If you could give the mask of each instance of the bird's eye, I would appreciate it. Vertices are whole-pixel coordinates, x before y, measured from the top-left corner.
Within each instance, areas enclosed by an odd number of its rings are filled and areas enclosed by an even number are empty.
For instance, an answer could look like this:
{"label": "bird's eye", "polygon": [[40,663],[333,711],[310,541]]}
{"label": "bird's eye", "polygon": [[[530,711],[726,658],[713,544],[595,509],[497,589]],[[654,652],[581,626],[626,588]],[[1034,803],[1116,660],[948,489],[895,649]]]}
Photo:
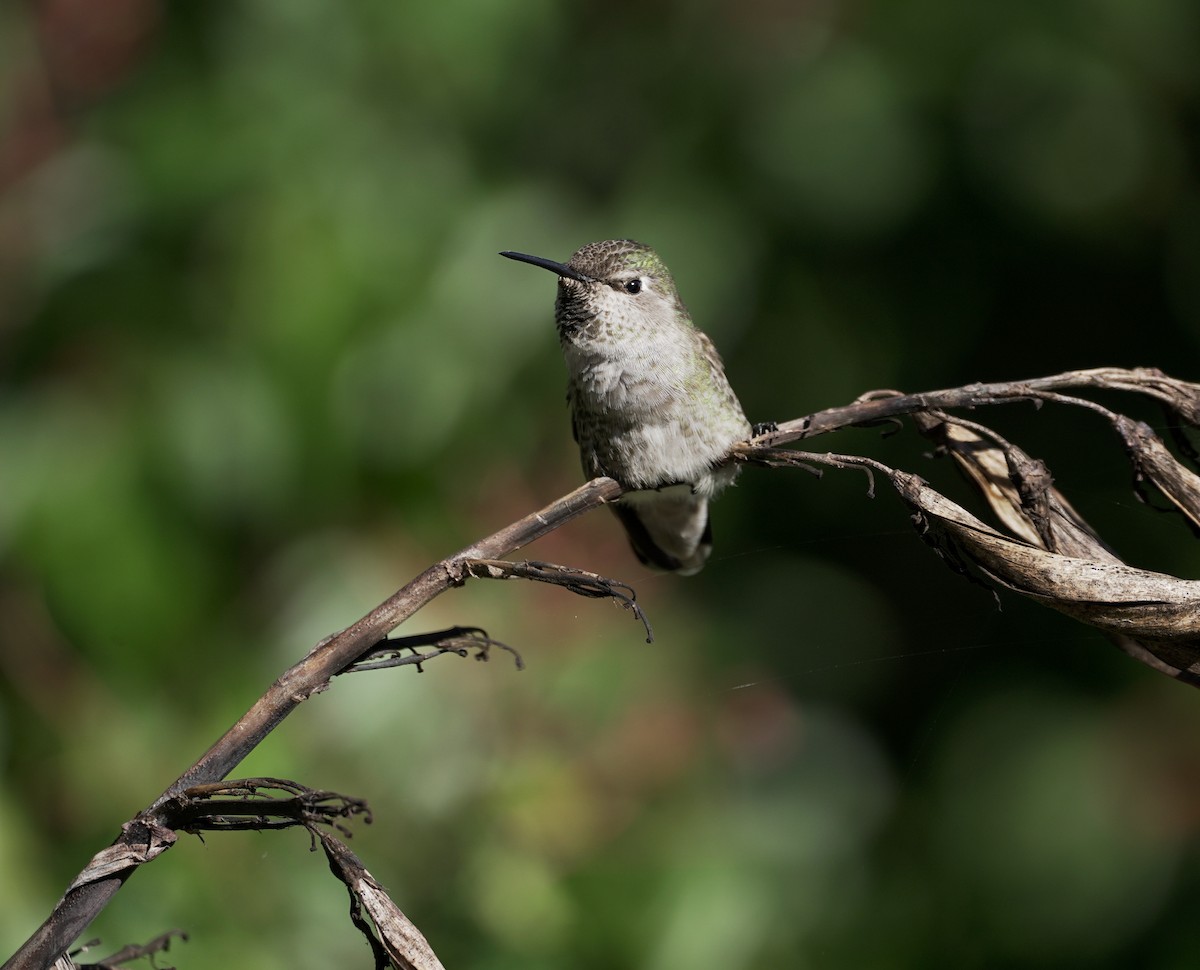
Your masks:
{"label": "bird's eye", "polygon": [[631,294],[638,294],[642,289],[642,281],[639,279],[634,279],[627,281],[624,285],[624,289]]}

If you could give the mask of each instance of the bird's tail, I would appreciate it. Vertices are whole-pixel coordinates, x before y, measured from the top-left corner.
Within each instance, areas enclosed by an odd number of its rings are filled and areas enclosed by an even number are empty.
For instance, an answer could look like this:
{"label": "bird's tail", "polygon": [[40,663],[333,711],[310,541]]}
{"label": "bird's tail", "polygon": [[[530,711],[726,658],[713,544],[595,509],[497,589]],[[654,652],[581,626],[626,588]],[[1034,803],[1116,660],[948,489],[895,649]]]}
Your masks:
{"label": "bird's tail", "polygon": [[707,499],[682,488],[676,491],[629,493],[619,502],[611,506],[626,529],[633,550],[641,562],[649,567],[689,575],[699,572],[708,558],[712,547],[712,534]]}

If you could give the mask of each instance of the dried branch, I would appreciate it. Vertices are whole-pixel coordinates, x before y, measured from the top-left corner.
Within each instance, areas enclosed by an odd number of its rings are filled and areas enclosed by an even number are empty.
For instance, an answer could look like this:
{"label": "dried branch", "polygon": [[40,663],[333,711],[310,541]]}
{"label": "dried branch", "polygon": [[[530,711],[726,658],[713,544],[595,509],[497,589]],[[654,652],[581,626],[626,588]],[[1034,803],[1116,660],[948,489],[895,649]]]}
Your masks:
{"label": "dried branch", "polygon": [[[403,637],[391,637],[383,639],[340,673],[354,673],[400,666],[416,666],[418,672],[423,672],[422,664],[431,659],[448,654],[465,657],[474,650],[475,660],[488,661],[492,647],[511,653],[518,671],[524,669],[524,661],[514,648],[489,636],[483,629],[476,627],[454,627],[446,630]],[[431,647],[423,653],[418,647]]]}
{"label": "dried branch", "polygon": [[[877,390],[847,405],[781,424],[731,449],[730,460],[767,466],[859,468],[873,481],[882,474],[909,506],[920,534],[954,569],[1030,597],[1109,633],[1131,656],[1181,680],[1200,686],[1200,583],[1131,567],[1120,561],[1053,486],[1048,469],[982,425],[949,416],[948,411],[1019,402],[1085,407],[1109,419],[1129,454],[1139,485],[1151,484],[1194,525],[1200,522],[1200,478],[1174,457],[1148,427],[1068,392],[1133,392],[1159,402],[1175,422],[1195,429],[1200,422],[1200,387],[1149,369],[1100,368],[1017,382],[971,385],[913,395]],[[353,625],[323,641],[280,677],[245,715],[145,810],[125,825],[113,845],[97,854],[71,885],[51,915],[4,968],[46,967],[62,954],[138,866],[158,856],[175,841],[172,815],[183,792],[220,781],[304,700],[327,687],[338,673],[421,663],[434,656],[507,647],[468,627],[414,639],[387,640],[389,633],[435,597],[470,578],[522,578],[558,584],[582,595],[615,598],[650,629],[628,586],[593,574],[542,563],[509,563],[502,558],[587,511],[621,496],[621,486],[611,479],[598,479],[429,568]],[[914,475],[859,456],[795,452],[777,447],[844,428],[892,424],[911,414],[981,491],[1009,536],[979,520]],[[392,918],[382,903],[376,916],[377,884],[358,878],[363,887],[352,907],[365,907],[375,923]],[[1186,458],[1194,463],[1198,455],[1181,431],[1171,429]],[[320,836],[329,855],[332,836]],[[438,966],[435,961],[397,965]]]}
{"label": "dried branch", "polygon": [[[368,941],[374,954],[377,968],[396,967],[400,970],[444,970],[422,933],[405,915],[352,851],[330,833],[319,829],[312,832],[325,852],[331,872],[345,885],[350,897],[350,919]],[[376,929],[378,936],[363,917],[364,909]]]}
{"label": "dried branch", "polygon": [[[169,800],[164,807],[172,825],[178,830],[196,833],[201,831],[268,830],[302,826],[311,834],[314,850],[319,844],[324,851],[331,871],[346,887],[351,897],[350,920],[369,942],[379,968],[392,966],[414,970],[441,970],[442,966],[423,936],[344,843],[323,826],[334,829],[349,838],[352,833],[342,821],[360,816],[368,824],[373,820],[367,802],[335,792],[316,790],[287,779],[265,777],[195,786]],[[123,961],[150,951],[145,948],[127,948],[118,955]],[[363,918],[364,909],[371,922]]]}
{"label": "dried branch", "polygon": [[1019,538],[1058,553],[1115,562],[1119,560],[1056,488],[1047,467],[984,426],[940,412],[912,416],[923,435],[937,442],[942,453],[948,454],[985,499],[1002,525]]}
{"label": "dried branch", "polygon": [[175,834],[161,823],[166,802],[188,788],[221,780],[234,769],[259,743],[305,700],[328,687],[330,680],[379,644],[392,630],[441,593],[461,583],[463,561],[504,557],[591,509],[620,497],[622,487],[612,479],[597,479],[456,554],[433,565],[349,627],[317,644],[304,659],[283,673],[266,692],[201,758],[174,781],[155,801],[124,826],[113,845],[99,853],[74,880],[49,917],[4,965],[4,970],[47,967],[75,941],[139,865],[157,856],[174,841]]}
{"label": "dried branch", "polygon": [[820,414],[861,425],[900,413],[911,414],[922,433],[934,438],[982,494],[1011,537],[992,529],[917,477],[870,460],[844,455],[789,454],[757,443],[777,440],[780,434],[810,436],[834,418],[817,416],[805,428],[794,422],[733,450],[738,460],[770,465],[819,461],[836,466],[863,466],[883,473],[910,508],[923,539],[957,572],[1016,591],[1105,632],[1126,653],[1156,670],[1200,687],[1200,582],[1127,566],[1108,548],[1056,488],[1047,467],[981,424],[950,416],[929,402],[969,407],[1021,400],[1085,407],[1105,417],[1121,437],[1139,481],[1152,482],[1193,525],[1200,521],[1200,479],[1173,457],[1151,429],[1086,399],[1064,395],[1050,388],[1085,387],[1101,390],[1139,390],[1167,405],[1176,418],[1189,423],[1196,419],[1200,388],[1147,370],[1119,371],[1104,369],[1009,385],[983,385],[913,396],[871,395],[848,407]]}
{"label": "dried branch", "polygon": [[628,584],[590,572],[541,561],[512,562],[494,559],[463,560],[460,564],[464,576],[501,580],[519,578],[560,586],[576,594],[590,598],[610,598],[629,611],[641,622],[645,631],[647,643],[653,643],[653,631],[648,619],[636,600],[636,593]]}
{"label": "dried branch", "polygon": [[[1129,570],[1053,485],[1048,468],[981,425],[944,415],[926,415],[915,418],[924,433],[937,439],[976,484],[1000,520],[1010,531],[1034,545],[1076,561],[1072,583],[1048,588],[1041,585],[1017,590],[1103,630],[1118,647],[1135,659],[1184,682],[1199,686],[1197,656],[1197,624],[1191,620],[1189,603],[1197,584],[1176,578],[1135,569],[1115,589],[1100,581],[1100,572],[1088,563]],[[1123,436],[1135,470],[1152,465],[1168,484],[1171,474],[1194,477],[1191,472],[1179,465],[1147,427],[1099,407]],[[1101,607],[1106,603],[1115,609],[1133,603],[1152,620],[1148,623],[1131,622],[1127,612],[1115,626]],[[1140,602],[1137,597],[1153,592],[1142,580],[1154,576],[1154,591],[1167,587],[1169,600]],[[1190,509],[1185,498],[1176,503],[1190,518],[1200,506],[1193,491]],[[1185,623],[1161,622],[1172,613],[1183,616]],[[1089,605],[1083,613],[1075,604],[1080,599]],[[1129,433],[1130,426],[1141,433],[1138,438]]]}
{"label": "dried branch", "polygon": [[875,391],[865,394],[849,405],[824,410],[809,416],[778,424],[776,431],[756,437],[751,444],[760,447],[772,447],[851,427],[866,427],[921,411],[946,410],[1025,402],[1039,403],[1045,392],[1078,389],[1138,393],[1158,401],[1191,427],[1200,427],[1200,386],[1169,377],[1154,368],[1099,368],[1022,381],[984,384],[977,383],[956,388],[906,395],[896,391]]}
{"label": "dried branch", "polygon": [[1147,504],[1151,504],[1142,487],[1143,483],[1151,483],[1175,507],[1169,511],[1178,511],[1186,518],[1194,534],[1200,535],[1200,478],[1171,455],[1163,442],[1147,424],[1126,418],[1122,415],[1114,415],[1114,426],[1123,441],[1135,473],[1135,486],[1137,493]]}
{"label": "dried branch", "polygon": [[155,970],[175,970],[158,964],[154,958],[157,954],[169,951],[172,940],[177,939],[186,942],[189,938],[183,930],[173,929],[156,937],[144,944],[129,944],[110,956],[94,962],[78,963],[74,958],[81,955],[91,948],[99,944],[100,940],[93,940],[55,962],[55,970],[117,970],[136,960],[147,959]]}
{"label": "dried branch", "polygon": [[[330,791],[317,790],[286,779],[261,777],[195,786],[169,799],[163,806],[165,818],[174,829],[194,834],[204,831],[266,830],[303,826],[310,830],[319,825],[330,825],[349,837],[350,831],[340,820],[360,817],[369,825],[373,819],[366,801]],[[266,791],[286,791],[286,796],[268,795]]]}

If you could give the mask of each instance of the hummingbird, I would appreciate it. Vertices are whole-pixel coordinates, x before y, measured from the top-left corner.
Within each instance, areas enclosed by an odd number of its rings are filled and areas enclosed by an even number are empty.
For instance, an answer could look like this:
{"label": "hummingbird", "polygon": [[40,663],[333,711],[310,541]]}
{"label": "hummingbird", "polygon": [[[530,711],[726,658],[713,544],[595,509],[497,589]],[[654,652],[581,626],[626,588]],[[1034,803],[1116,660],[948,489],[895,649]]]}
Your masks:
{"label": "hummingbird", "polygon": [[547,269],[559,276],[554,318],[568,372],[567,398],[585,475],[611,477],[628,490],[611,507],[624,526],[637,559],[649,567],[691,575],[702,569],[713,547],[708,502],[734,481],[740,469],[725,461],[732,445],[750,437],[753,430],[725,375],[723,363],[710,338],[696,328],[666,265],[653,249],[631,239],[594,242],[577,250],[566,263],[506,250],[499,255]]}

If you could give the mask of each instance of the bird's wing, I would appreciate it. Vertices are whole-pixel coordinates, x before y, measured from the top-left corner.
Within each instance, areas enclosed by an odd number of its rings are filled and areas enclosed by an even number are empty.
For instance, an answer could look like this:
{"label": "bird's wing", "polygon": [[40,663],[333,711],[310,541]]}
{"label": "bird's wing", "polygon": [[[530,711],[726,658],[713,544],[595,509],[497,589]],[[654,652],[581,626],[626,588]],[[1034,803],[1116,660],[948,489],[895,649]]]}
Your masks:
{"label": "bird's wing", "polygon": [[702,331],[697,330],[701,352],[712,377],[714,386],[720,389],[726,400],[740,412],[741,406],[726,376],[723,361],[712,340]]}
{"label": "bird's wing", "polygon": [[568,382],[566,398],[571,417],[571,422],[573,438],[577,445],[580,441],[580,431],[578,413],[575,400],[575,391],[572,383]]}

